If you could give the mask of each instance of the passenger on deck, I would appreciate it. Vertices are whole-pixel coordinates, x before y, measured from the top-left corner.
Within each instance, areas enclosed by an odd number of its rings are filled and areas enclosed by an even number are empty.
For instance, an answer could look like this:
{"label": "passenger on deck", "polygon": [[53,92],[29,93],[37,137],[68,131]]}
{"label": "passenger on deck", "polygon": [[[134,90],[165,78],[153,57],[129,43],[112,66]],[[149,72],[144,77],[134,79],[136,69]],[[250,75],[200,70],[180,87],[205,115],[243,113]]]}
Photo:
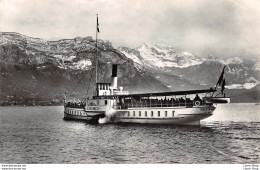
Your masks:
{"label": "passenger on deck", "polygon": [[192,106],[193,104],[193,103],[190,98],[187,98],[186,101],[186,105],[188,106]]}
{"label": "passenger on deck", "polygon": [[181,96],[180,101],[182,103],[186,102],[185,101]]}

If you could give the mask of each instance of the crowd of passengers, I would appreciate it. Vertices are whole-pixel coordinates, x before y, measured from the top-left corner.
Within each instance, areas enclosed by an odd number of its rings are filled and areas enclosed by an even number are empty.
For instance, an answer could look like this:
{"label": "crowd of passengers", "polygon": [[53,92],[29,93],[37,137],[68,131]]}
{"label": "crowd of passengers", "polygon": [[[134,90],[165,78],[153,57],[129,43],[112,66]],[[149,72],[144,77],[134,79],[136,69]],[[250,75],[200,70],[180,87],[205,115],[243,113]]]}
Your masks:
{"label": "crowd of passengers", "polygon": [[[199,105],[201,105],[205,103],[205,101],[201,100],[199,96],[197,94],[196,97],[192,100],[189,98],[184,99],[183,97],[179,98],[173,99],[175,98],[167,99],[166,97],[163,99],[143,99],[139,100],[129,99],[125,99],[123,103],[123,101],[121,101],[118,103],[122,108],[133,107],[137,106],[140,107],[140,106],[147,107],[160,107],[179,106],[185,106],[190,107],[194,106],[196,101],[199,101]],[[70,102],[65,103],[65,107],[80,108],[84,108],[86,104],[85,102],[74,102],[68,101]]]}
{"label": "crowd of passengers", "polygon": [[79,108],[84,108],[86,104],[84,103],[86,102],[67,102],[66,104],[65,102],[65,107]]}
{"label": "crowd of passengers", "polygon": [[166,97],[163,99],[145,99],[137,100],[125,99],[125,102],[123,103],[120,104],[125,107],[136,106],[146,106],[157,107],[174,106],[185,106],[192,107],[195,103],[195,101],[199,101],[200,102],[199,105],[201,105],[206,102],[204,100],[203,102],[197,94],[196,97],[192,100],[189,98],[184,99],[183,97],[174,99],[176,98],[167,99]]}

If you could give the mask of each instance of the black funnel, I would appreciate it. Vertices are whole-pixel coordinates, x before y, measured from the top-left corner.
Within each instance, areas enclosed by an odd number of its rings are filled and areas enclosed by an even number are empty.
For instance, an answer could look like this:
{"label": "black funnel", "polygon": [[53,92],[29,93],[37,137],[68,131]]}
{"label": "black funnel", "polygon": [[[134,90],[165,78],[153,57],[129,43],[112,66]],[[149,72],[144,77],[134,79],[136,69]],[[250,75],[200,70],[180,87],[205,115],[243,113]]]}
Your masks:
{"label": "black funnel", "polygon": [[113,64],[112,67],[112,77],[117,77],[117,64]]}

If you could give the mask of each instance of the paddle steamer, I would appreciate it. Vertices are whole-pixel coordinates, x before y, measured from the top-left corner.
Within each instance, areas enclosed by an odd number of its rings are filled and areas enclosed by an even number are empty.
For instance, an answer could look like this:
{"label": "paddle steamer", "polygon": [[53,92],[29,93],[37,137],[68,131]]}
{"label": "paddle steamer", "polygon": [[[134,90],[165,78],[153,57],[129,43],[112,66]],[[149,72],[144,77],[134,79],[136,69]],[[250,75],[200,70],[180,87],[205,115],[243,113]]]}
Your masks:
{"label": "paddle steamer", "polygon": [[[200,125],[200,121],[212,115],[218,103],[230,103],[230,98],[224,96],[220,97],[213,96],[217,91],[217,86],[222,84],[222,95],[226,79],[223,79],[225,66],[222,72],[217,84],[215,88],[204,89],[202,90],[176,91],[149,93],[130,94],[126,91],[123,91],[123,87],[117,87],[117,64],[112,64],[112,71],[111,82],[107,83],[97,83],[97,64],[96,62],[96,88],[95,95],[91,97],[87,97],[85,102],[76,103],[68,100],[66,94],[64,101],[64,119],[83,120],[102,123],[138,123],[161,124],[190,125]],[[97,22],[97,31],[99,31],[98,26],[98,19]],[[97,36],[96,38],[96,51],[97,49]]]}

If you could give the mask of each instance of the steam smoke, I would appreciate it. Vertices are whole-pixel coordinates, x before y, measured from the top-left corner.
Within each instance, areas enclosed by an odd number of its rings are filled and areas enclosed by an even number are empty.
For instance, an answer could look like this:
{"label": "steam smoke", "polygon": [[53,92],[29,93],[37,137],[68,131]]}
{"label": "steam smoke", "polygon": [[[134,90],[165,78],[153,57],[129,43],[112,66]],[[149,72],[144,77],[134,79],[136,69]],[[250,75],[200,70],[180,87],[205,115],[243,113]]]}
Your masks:
{"label": "steam smoke", "polygon": [[110,110],[109,111],[105,113],[105,117],[103,118],[101,118],[97,121],[101,124],[116,122],[117,118],[117,114],[116,110],[112,109]]}

